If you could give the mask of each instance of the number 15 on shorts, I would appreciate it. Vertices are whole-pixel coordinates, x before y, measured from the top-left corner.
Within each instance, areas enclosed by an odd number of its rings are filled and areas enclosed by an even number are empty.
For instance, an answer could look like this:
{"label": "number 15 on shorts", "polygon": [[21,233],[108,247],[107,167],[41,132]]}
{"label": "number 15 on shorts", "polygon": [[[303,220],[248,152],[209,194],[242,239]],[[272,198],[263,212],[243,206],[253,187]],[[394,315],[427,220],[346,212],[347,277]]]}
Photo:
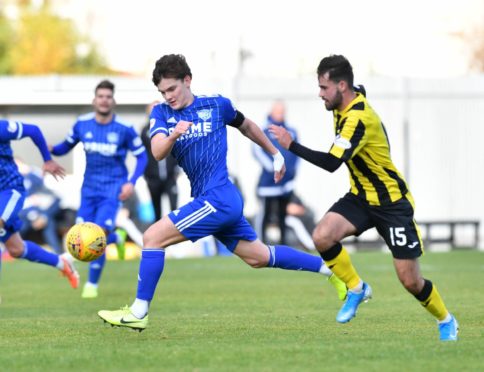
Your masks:
{"label": "number 15 on shorts", "polygon": [[405,228],[403,227],[390,227],[389,230],[390,234],[390,238],[392,246],[405,246],[407,243],[407,238],[405,232]]}

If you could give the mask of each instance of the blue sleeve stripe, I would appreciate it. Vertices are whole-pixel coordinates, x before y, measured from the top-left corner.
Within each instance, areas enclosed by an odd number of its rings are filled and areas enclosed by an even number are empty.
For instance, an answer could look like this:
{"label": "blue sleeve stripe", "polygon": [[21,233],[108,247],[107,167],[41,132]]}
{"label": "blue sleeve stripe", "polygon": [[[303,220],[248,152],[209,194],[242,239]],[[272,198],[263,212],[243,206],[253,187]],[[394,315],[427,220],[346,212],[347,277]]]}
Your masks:
{"label": "blue sleeve stripe", "polygon": [[17,204],[21,197],[21,195],[17,190],[13,189],[11,191],[12,195],[7,203],[5,208],[1,216],[0,217],[3,221],[7,221],[11,216]]}
{"label": "blue sleeve stripe", "polygon": [[136,150],[132,151],[133,156],[134,155],[137,155],[145,151],[145,148],[143,147],[141,147]]}

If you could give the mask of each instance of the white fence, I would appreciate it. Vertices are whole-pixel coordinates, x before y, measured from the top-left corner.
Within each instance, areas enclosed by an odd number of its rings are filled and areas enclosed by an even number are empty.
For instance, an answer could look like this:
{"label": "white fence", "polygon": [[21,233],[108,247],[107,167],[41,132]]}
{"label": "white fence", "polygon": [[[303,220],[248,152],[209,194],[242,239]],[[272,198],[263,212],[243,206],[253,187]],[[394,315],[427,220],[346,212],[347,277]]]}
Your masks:
{"label": "white fence", "polygon": [[[365,85],[369,101],[379,114],[389,134],[394,162],[406,176],[416,201],[416,219],[428,220],[474,219],[484,221],[484,205],[481,188],[484,183],[484,151],[479,143],[484,136],[484,75],[455,79],[436,80],[420,79],[396,79],[371,77],[357,82]],[[318,97],[316,77],[291,80],[242,79],[237,82],[199,81],[196,76],[192,86],[194,94],[221,93],[233,99],[240,111],[262,125],[272,101],[277,98],[285,99],[288,107],[288,120],[299,132],[300,142],[314,149],[327,152],[333,139],[332,117]],[[49,142],[57,142],[64,137],[77,115],[89,111],[94,87],[101,77],[52,77],[36,78],[0,78],[0,116],[40,124]],[[303,161],[296,182],[296,191],[318,216],[322,216],[331,205],[349,189],[348,175],[344,166],[332,175]],[[251,155],[250,142],[235,130],[229,129],[229,169],[239,179],[246,202],[246,215],[256,214],[258,204],[254,193],[260,168]],[[144,106],[154,99],[162,98],[148,79],[112,78],[117,87],[116,95],[119,115],[139,127],[145,122]],[[40,156],[33,153],[27,140],[14,144],[15,151],[27,162],[40,163]],[[69,170],[80,174],[79,165],[74,170],[72,157],[62,160]],[[464,245],[473,232],[461,232]],[[186,189],[186,181],[180,184]],[[482,224],[480,236],[484,236]]]}

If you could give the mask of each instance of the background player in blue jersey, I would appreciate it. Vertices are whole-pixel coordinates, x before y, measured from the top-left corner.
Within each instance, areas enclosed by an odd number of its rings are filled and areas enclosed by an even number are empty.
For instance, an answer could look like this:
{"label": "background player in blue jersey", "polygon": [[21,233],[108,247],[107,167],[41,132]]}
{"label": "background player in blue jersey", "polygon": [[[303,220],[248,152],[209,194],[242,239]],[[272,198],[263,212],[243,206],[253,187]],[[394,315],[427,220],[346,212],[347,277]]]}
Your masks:
{"label": "background player in blue jersey", "polygon": [[[108,244],[117,242],[118,236],[114,231],[116,215],[122,202],[130,197],[134,192],[134,186],[138,178],[143,174],[147,161],[146,152],[141,140],[133,126],[122,121],[115,115],[114,85],[111,81],[103,80],[96,87],[93,102],[94,112],[79,117],[64,141],[51,149],[52,154],[60,156],[68,153],[77,143],[82,142],[86,156],[86,166],[81,193],[81,203],[78,213],[77,222],[94,222],[100,226],[106,231]],[[82,298],[93,298],[98,296],[98,285],[106,258],[105,254],[89,264],[89,277],[82,291]],[[137,159],[135,170],[129,178],[125,160],[129,149]]]}
{"label": "background player in blue jersey", "polygon": [[[284,159],[280,153],[257,125],[234,108],[230,100],[221,96],[195,96],[190,89],[192,75],[183,55],[164,55],[157,61],[153,74],[153,80],[166,102],[154,107],[151,114],[151,142],[153,156],[158,160],[163,159],[171,152],[187,175],[191,185],[192,201],[167,215],[147,229],[144,235],[144,245],[139,270],[137,296],[132,306],[116,311],[101,310],[98,314],[104,320],[114,325],[144,330],[148,323],[148,309],[164,266],[165,247],[187,240],[195,241],[211,234],[219,240],[231,251],[254,268],[271,267],[320,273],[330,276],[332,272],[325,266],[321,258],[284,246],[268,246],[261,242],[243,215],[243,202],[240,192],[229,179],[227,168],[227,125],[234,127],[273,156],[274,178],[277,183],[281,180],[285,171]],[[344,286],[340,289],[346,291]]]}
{"label": "background player in blue jersey", "polygon": [[278,184],[274,180],[271,154],[255,144],[253,146],[253,152],[255,157],[261,165],[262,169],[257,188],[257,195],[262,202],[261,209],[258,214],[255,223],[257,231],[262,241],[266,241],[266,231],[269,223],[272,217],[276,217],[280,233],[279,244],[287,244],[286,237],[286,225],[285,221],[287,214],[287,208],[294,189],[294,181],[299,161],[298,157],[281,146],[273,136],[269,133],[269,125],[277,125],[285,127],[293,136],[297,138],[296,130],[288,127],[285,118],[285,104],[280,100],[276,100],[273,104],[264,129],[264,134],[270,139],[272,143],[277,149],[284,156],[286,168],[286,172],[282,180]]}
{"label": "background player in blue jersey", "polygon": [[23,179],[14,160],[10,141],[30,137],[41,153],[44,161],[43,171],[52,174],[55,178],[64,176],[64,169],[52,159],[44,137],[38,126],[15,121],[0,120],[0,241],[4,243],[7,250],[12,257],[25,259],[34,262],[46,264],[57,268],[66,276],[73,288],[77,288],[79,283],[79,276],[75,269],[66,257],[49,252],[33,242],[23,240],[19,233],[22,223],[18,215],[22,208],[26,193]]}

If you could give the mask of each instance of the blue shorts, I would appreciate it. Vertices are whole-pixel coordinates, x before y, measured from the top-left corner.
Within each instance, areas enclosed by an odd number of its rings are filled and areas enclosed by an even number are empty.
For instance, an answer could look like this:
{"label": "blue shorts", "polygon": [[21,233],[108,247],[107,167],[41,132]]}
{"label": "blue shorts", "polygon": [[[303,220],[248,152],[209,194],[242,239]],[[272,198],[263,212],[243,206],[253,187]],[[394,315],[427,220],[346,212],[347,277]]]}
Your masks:
{"label": "blue shorts", "polygon": [[19,231],[22,225],[22,222],[19,217],[19,213],[22,209],[24,203],[25,197],[25,193],[14,189],[0,191],[0,219],[4,221],[4,227],[0,229],[0,241],[5,242],[14,234]]}
{"label": "blue shorts", "polygon": [[93,196],[87,196],[82,195],[81,204],[77,214],[76,223],[85,222],[91,222],[95,223],[107,231],[112,231],[115,226],[115,220],[119,209],[122,203],[117,199],[106,199],[105,197]]}
{"label": "blue shorts", "polygon": [[253,241],[258,238],[254,230],[243,215],[243,200],[241,195],[237,188],[231,183],[227,183],[226,185],[218,187],[212,189],[176,210],[171,212],[168,216],[175,225],[182,235],[193,242],[201,238],[211,235],[220,240],[232,253],[240,240]]}

